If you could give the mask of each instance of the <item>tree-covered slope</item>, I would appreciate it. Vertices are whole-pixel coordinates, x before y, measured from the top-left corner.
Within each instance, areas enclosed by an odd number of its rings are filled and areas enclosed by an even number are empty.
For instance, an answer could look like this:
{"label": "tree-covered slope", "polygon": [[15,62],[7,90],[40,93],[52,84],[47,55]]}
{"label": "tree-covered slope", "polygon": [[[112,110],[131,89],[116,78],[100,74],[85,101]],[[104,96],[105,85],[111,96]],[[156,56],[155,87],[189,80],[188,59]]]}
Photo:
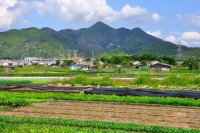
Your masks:
{"label": "tree-covered slope", "polygon": [[[77,30],[68,29],[57,31],[46,27],[41,29],[36,28],[32,28],[17,30],[12,30],[0,33],[0,58],[13,58],[17,59],[22,58],[26,55],[31,56],[36,56],[51,57],[58,56],[61,54],[67,55],[68,50],[75,49],[87,55],[90,55],[92,50],[95,53],[106,52],[113,53],[122,52],[130,54],[138,54],[149,53],[159,55],[175,55],[176,53],[177,45],[167,42],[155,37],[148,34],[139,28],[135,28],[131,30],[124,28],[115,29],[101,22],[97,22],[97,23],[90,27]],[[182,47],[185,55],[191,55],[200,56],[200,48],[190,48],[183,46]]]}

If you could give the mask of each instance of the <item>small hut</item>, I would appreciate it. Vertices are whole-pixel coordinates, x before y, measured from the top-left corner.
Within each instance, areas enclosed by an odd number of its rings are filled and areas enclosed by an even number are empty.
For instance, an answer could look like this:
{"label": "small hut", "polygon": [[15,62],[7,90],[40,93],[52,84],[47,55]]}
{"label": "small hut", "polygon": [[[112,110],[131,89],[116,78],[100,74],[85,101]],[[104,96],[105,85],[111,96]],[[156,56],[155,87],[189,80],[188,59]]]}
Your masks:
{"label": "small hut", "polygon": [[150,70],[156,72],[166,72],[171,71],[171,67],[173,67],[171,65],[158,62],[159,63],[156,63],[150,66]]}

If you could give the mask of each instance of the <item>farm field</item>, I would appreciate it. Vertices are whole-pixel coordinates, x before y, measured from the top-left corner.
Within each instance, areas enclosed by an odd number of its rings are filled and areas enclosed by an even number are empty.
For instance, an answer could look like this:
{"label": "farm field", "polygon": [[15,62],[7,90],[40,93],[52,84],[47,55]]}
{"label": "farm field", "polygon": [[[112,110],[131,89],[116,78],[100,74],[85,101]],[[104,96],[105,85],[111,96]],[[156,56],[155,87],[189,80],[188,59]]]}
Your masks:
{"label": "farm field", "polygon": [[[7,73],[1,72],[0,73],[3,77],[0,80],[0,86],[4,85],[6,86],[20,84],[41,84],[45,85],[52,84],[59,85],[57,84],[76,86],[104,86],[120,88],[132,88],[130,87],[139,88],[163,89],[166,90],[171,89],[175,90],[180,89],[187,89],[200,90],[200,70],[188,70],[188,68],[178,68],[174,67],[171,72],[161,72],[157,73],[155,72],[151,72],[147,69],[140,69],[140,70],[128,68],[124,68],[123,72],[119,74],[115,69],[92,69],[88,71],[83,71],[79,70],[73,71],[66,68],[55,68],[38,66],[30,67],[17,68],[16,71],[12,71]],[[6,76],[12,76],[12,79],[6,79],[5,75]]]}
{"label": "farm field", "polygon": [[141,132],[156,132],[173,133],[174,131],[178,132],[196,133],[200,132],[200,118],[198,114],[200,113],[200,101],[189,98],[173,98],[135,97],[117,96],[74,94],[52,93],[14,92],[0,92],[0,131],[8,133],[9,132],[25,132],[29,131],[36,132],[84,132],[88,133],[93,132],[134,132],[132,131]]}
{"label": "farm field", "polygon": [[190,107],[184,108],[186,107],[176,107],[149,105],[144,105],[117,103],[92,102],[80,101],[58,101],[50,100],[45,103],[36,103],[29,106],[15,108],[11,110],[5,111],[0,111],[1,116],[11,116],[26,117],[49,118],[56,118],[65,119],[80,120],[101,121],[110,122],[131,123],[145,125],[151,125],[175,127],[188,128],[200,128],[200,115],[199,117],[200,109],[198,108]]}
{"label": "farm field", "polygon": [[[60,69],[48,68],[41,69],[31,68],[31,71],[26,68],[19,68],[16,72],[7,73],[7,76],[12,76],[12,79],[0,79],[0,102],[0,131],[5,133],[16,132],[24,133],[29,132],[34,133],[43,132],[41,133],[52,132],[62,132],[101,133],[109,132],[110,133],[141,132],[178,133],[200,133],[200,99],[164,97],[130,96],[100,95],[74,94],[53,92],[44,93],[44,91],[37,91],[41,93],[36,93],[32,90],[26,87],[30,85],[37,86],[52,86],[69,87],[103,87],[123,89],[138,88],[146,88],[152,90],[168,91],[181,90],[200,90],[200,79],[199,70],[191,71],[187,70],[184,68],[179,69],[175,68],[172,72],[166,73],[154,73],[147,70],[137,70],[127,69],[119,75],[114,69],[91,70],[89,71],[72,71],[64,68]],[[10,88],[14,88],[19,86],[23,87],[12,91],[21,91],[19,92],[11,92]],[[79,90],[75,92],[78,93],[82,91]],[[19,75],[21,79],[17,79]]]}

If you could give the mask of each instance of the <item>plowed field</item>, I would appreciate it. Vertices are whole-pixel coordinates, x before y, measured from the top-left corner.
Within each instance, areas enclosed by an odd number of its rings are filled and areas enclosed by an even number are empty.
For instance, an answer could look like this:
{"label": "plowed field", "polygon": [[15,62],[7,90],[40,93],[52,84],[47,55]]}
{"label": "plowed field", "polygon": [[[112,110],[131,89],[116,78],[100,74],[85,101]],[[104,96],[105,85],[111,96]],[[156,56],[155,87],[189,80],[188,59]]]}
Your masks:
{"label": "plowed field", "polygon": [[9,110],[4,111],[0,111],[0,115],[10,116],[10,115],[26,117],[34,117],[57,118],[65,119],[84,120],[90,120],[103,121],[116,122],[131,123],[147,125],[172,126],[171,127],[198,128],[200,128],[200,107],[173,107],[169,106],[149,105],[132,104],[122,103],[100,102],[94,102],[72,101],[60,101],[50,100],[46,103],[39,103],[33,104],[29,106],[20,107]]}

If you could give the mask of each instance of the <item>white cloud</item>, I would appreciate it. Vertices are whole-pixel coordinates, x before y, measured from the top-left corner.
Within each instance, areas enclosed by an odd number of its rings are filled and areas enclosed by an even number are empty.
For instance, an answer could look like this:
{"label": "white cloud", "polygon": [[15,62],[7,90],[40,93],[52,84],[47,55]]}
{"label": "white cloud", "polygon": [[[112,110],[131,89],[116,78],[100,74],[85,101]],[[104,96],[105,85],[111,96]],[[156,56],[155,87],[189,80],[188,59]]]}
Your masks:
{"label": "white cloud", "polygon": [[164,40],[177,44],[180,43],[182,45],[184,45],[190,47],[200,47],[200,34],[196,32],[183,32],[179,38],[173,35],[171,35],[167,36]]}
{"label": "white cloud", "polygon": [[181,45],[190,46],[188,42],[180,38],[177,38],[177,37],[173,35],[168,35],[170,36],[167,36],[164,40],[171,42],[175,44],[176,44],[180,43]]}
{"label": "white cloud", "polygon": [[178,40],[174,35],[169,35],[169,36],[165,38],[165,40],[173,43],[177,44]]}
{"label": "white cloud", "polygon": [[200,42],[200,32],[191,31],[189,32],[183,32],[181,35],[182,38],[186,40],[199,40]]}
{"label": "white cloud", "polygon": [[124,6],[121,10],[121,15],[123,15],[123,17],[126,17],[139,16],[147,13],[146,9],[142,8],[138,6],[132,7],[128,4]]}
{"label": "white cloud", "polygon": [[25,11],[27,6],[26,2],[25,2],[21,0],[22,1],[14,0],[1,0],[0,3],[0,29],[6,29],[11,27],[13,23],[15,23],[19,18]]}
{"label": "white cloud", "polygon": [[177,18],[185,23],[197,26],[200,26],[200,14],[188,14],[182,15],[178,14],[177,17]]}
{"label": "white cloud", "polygon": [[147,33],[153,36],[160,38],[162,37],[162,35],[161,31],[157,30],[158,31],[150,32],[152,31],[147,31]]}
{"label": "white cloud", "polygon": [[182,32],[182,33],[178,31],[172,32],[166,37],[163,36],[161,31],[159,30],[152,32],[151,31],[147,31],[147,33],[154,36],[162,39],[166,41],[171,42],[175,44],[181,43],[179,44],[184,45],[190,47],[200,47],[200,33],[198,32],[193,31],[189,32]]}
{"label": "white cloud", "polygon": [[[9,29],[14,23],[19,22],[19,20],[23,18],[23,17],[27,12],[27,11],[32,9],[36,9],[39,15],[46,15],[46,14],[50,15],[55,16],[65,21],[65,22],[78,23],[82,25],[85,24],[89,25],[97,21],[101,21],[109,23],[113,23],[115,24],[116,22],[127,23],[136,24],[134,23],[141,24],[141,23],[152,24],[157,23],[161,18],[158,13],[151,12],[146,9],[139,6],[132,6],[128,4],[123,7],[122,8],[122,9],[118,11],[113,9],[107,2],[107,0],[28,0],[0,0],[0,29]],[[23,22],[21,23],[27,22],[27,20],[22,20]]]}
{"label": "white cloud", "polygon": [[200,32],[192,31],[188,31],[190,32],[185,32],[181,33],[181,37],[182,39],[187,41],[188,43],[187,47],[188,46],[193,47],[200,47]]}
{"label": "white cloud", "polygon": [[156,22],[160,21],[161,17],[160,18],[159,14],[155,13],[152,14],[152,19]]}
{"label": "white cloud", "polygon": [[106,0],[47,0],[43,1],[39,1],[33,2],[34,6],[38,9],[38,13],[43,15],[45,14],[49,14],[57,16],[62,19],[68,22],[93,22],[91,23],[98,21],[113,22],[120,21],[127,21],[143,23],[156,23],[162,18],[156,13],[152,13],[148,11],[144,8],[142,8],[138,6],[131,6],[128,4],[126,5],[119,11],[114,10],[107,2]]}

